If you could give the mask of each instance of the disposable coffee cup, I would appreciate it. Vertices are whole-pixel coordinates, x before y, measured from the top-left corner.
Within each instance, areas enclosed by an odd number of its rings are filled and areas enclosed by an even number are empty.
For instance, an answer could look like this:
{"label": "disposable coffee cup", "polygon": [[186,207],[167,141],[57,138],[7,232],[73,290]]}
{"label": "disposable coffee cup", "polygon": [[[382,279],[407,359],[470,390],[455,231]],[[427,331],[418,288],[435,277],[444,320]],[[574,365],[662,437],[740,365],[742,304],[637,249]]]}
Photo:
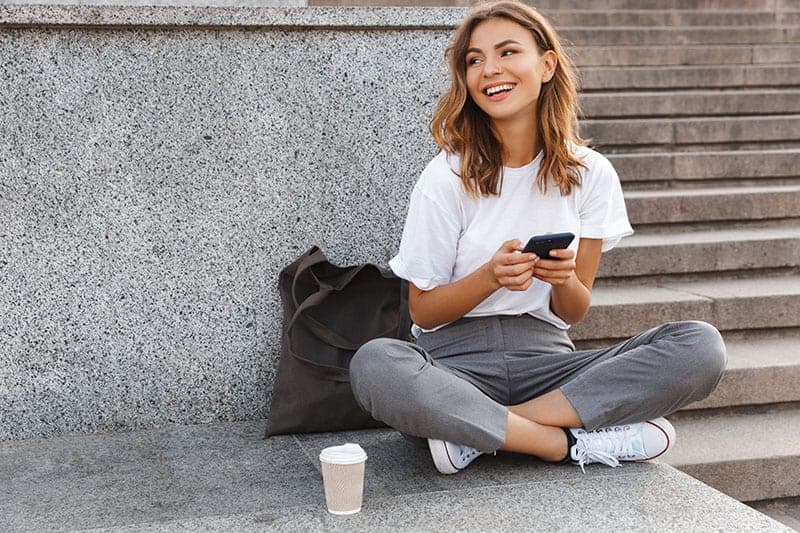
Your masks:
{"label": "disposable coffee cup", "polygon": [[359,512],[362,506],[365,462],[367,458],[365,451],[357,444],[349,443],[343,445],[325,448],[320,454],[324,488],[327,506],[330,513],[338,515],[347,515]]}

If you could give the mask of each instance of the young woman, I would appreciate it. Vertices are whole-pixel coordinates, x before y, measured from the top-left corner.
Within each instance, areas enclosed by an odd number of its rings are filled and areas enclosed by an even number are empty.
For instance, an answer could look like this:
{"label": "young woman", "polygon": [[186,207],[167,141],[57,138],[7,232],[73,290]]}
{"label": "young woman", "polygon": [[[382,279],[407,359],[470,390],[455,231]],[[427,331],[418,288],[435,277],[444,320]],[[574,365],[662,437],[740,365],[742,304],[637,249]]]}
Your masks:
{"label": "young woman", "polygon": [[[723,374],[727,356],[718,330],[703,322],[669,323],[605,349],[576,351],[566,331],[586,315],[601,254],[615,246],[622,237],[631,234],[618,177],[607,159],[582,144],[577,131],[575,72],[553,29],[540,14],[520,2],[504,1],[475,7],[460,25],[446,53],[451,71],[451,87],[441,98],[430,127],[441,151],[423,172],[412,193],[399,253],[390,263],[395,274],[409,281],[409,303],[416,343],[381,338],[365,344],[351,360],[351,382],[356,399],[372,416],[409,435],[426,438],[437,470],[446,474],[457,473],[482,453],[505,450],[533,455],[550,462],[603,463],[616,467],[622,460],[648,460],[662,454],[675,442],[674,428],[661,417],[710,394]],[[551,252],[552,260],[521,252],[529,236],[568,231],[577,236],[569,247]]]}

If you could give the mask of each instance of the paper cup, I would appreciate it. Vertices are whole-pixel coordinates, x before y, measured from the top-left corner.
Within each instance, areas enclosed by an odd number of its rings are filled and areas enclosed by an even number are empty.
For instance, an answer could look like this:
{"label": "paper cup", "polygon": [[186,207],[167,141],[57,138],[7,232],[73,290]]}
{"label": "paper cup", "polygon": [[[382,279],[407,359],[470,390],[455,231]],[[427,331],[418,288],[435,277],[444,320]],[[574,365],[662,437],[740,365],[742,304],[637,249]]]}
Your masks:
{"label": "paper cup", "polygon": [[333,514],[341,515],[354,514],[361,510],[363,496],[364,474],[365,462],[368,456],[358,444],[348,443],[344,445],[326,448],[321,452],[319,457],[322,469],[324,489],[328,511]]}

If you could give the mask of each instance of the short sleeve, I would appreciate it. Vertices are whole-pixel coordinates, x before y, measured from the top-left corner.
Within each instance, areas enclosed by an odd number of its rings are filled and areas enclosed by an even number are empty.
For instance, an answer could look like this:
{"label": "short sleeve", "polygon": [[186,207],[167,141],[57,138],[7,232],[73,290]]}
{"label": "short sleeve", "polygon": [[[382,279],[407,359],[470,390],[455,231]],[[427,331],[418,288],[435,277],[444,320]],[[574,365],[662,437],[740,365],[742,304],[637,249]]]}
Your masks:
{"label": "short sleeve", "polygon": [[627,214],[619,178],[614,168],[606,158],[594,152],[595,161],[587,161],[589,168],[585,173],[581,189],[579,208],[579,215],[581,222],[581,238],[603,239],[602,252],[608,251],[617,245],[622,238],[633,233]]}
{"label": "short sleeve", "polygon": [[416,185],[412,193],[398,254],[388,263],[396,275],[411,282],[422,290],[430,290],[451,281],[461,229],[457,195],[448,181],[449,176],[443,176],[429,165]]}

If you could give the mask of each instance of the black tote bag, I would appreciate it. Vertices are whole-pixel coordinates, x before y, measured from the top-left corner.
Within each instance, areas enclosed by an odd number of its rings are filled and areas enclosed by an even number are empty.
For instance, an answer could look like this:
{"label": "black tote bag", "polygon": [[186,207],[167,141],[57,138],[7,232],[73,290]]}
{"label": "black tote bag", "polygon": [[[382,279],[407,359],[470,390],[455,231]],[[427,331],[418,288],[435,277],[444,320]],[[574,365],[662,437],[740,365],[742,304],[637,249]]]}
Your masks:
{"label": "black tote bag", "polygon": [[319,432],[371,428],[384,426],[358,407],[351,390],[348,369],[352,356],[361,345],[374,338],[385,337],[409,339],[411,325],[407,302],[407,283],[386,269],[370,264],[342,267],[331,264],[320,249],[315,246],[280,272],[279,287],[283,310],[282,347],[280,360],[274,381],[266,436],[304,432]]}

